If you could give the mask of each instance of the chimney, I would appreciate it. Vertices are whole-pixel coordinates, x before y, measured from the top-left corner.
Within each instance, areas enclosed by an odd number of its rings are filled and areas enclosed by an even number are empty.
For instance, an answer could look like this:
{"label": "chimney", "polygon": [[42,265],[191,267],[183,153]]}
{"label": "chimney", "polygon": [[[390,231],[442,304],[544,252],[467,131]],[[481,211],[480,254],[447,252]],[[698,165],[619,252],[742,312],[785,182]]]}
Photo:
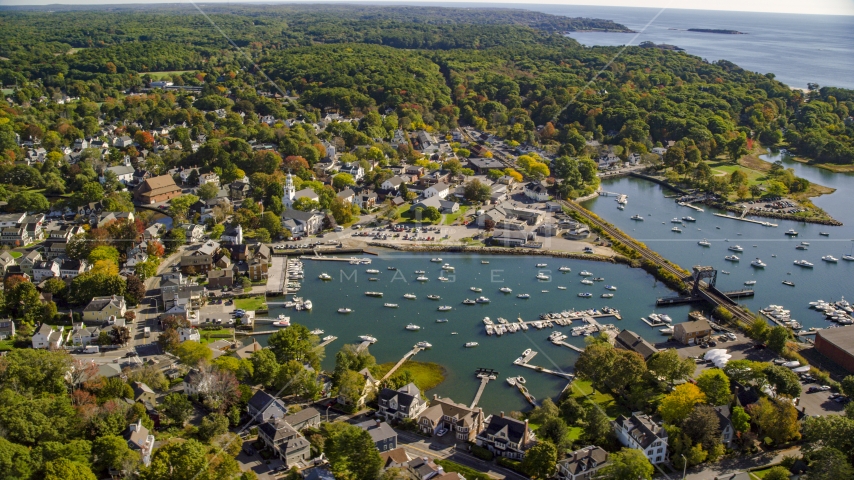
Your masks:
{"label": "chimney", "polygon": [[376,419],[375,420],[375,425],[378,429],[382,423],[382,421],[378,418]]}
{"label": "chimney", "polygon": [[503,418],[504,418],[505,414],[504,415],[504,411],[501,411],[500,413],[500,417]]}

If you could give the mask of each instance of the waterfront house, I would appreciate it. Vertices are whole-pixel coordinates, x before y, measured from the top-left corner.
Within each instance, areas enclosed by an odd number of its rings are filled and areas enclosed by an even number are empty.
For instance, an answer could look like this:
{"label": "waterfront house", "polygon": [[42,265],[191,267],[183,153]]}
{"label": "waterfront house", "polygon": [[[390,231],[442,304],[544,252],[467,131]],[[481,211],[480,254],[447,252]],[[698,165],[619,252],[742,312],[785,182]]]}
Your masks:
{"label": "waterfront house", "polygon": [[83,310],[82,315],[83,321],[92,322],[103,322],[108,320],[111,316],[117,318],[124,318],[126,311],[126,304],[124,296],[112,296],[94,297]]}
{"label": "waterfront house", "polygon": [[481,408],[470,408],[464,404],[456,403],[449,398],[440,398],[435,394],[428,407],[418,416],[418,428],[423,434],[434,435],[443,429],[454,433],[457,440],[462,441],[474,442],[477,434],[483,429],[484,415]]}
{"label": "waterfront house", "polygon": [[60,326],[57,328],[43,323],[33,335],[31,340],[32,342],[32,348],[39,349],[53,349],[60,348],[64,343],[65,338],[64,333],[64,327]]}
{"label": "waterfront house", "polygon": [[386,388],[379,392],[377,399],[379,408],[376,415],[384,417],[388,421],[396,420],[415,419],[426,409],[426,403],[421,397],[421,393],[414,383],[410,383],[396,390]]}
{"label": "waterfront house", "polygon": [[640,412],[635,412],[629,417],[620,414],[612,423],[613,428],[620,443],[626,447],[641,450],[650,462],[654,464],[662,463],[667,461],[667,448],[668,436],[666,430],[647,415]]}
{"label": "waterfront house", "polygon": [[509,417],[505,417],[502,411],[499,416],[493,415],[485,420],[486,427],[476,435],[476,444],[489,450],[498,456],[519,460],[523,459],[526,451],[534,440],[533,433],[529,430],[527,420],[523,422]]}
{"label": "waterfront house", "polygon": [[496,230],[492,237],[492,243],[494,244],[513,247],[526,245],[529,241],[534,239],[534,233],[532,232],[508,230]]}
{"label": "waterfront house", "polygon": [[559,480],[589,480],[597,476],[597,472],[608,463],[609,454],[603,449],[597,446],[588,446],[569,453],[562,459],[558,461],[555,477]]}
{"label": "waterfront house", "polygon": [[675,325],[673,335],[674,339],[686,345],[690,345],[698,343],[702,343],[703,340],[710,338],[712,331],[708,321],[704,319],[700,319],[692,321],[684,322]]}
{"label": "waterfront house", "polygon": [[641,355],[645,361],[648,359],[659,350],[649,342],[639,335],[624,328],[615,338],[615,346],[627,350],[635,352]]}

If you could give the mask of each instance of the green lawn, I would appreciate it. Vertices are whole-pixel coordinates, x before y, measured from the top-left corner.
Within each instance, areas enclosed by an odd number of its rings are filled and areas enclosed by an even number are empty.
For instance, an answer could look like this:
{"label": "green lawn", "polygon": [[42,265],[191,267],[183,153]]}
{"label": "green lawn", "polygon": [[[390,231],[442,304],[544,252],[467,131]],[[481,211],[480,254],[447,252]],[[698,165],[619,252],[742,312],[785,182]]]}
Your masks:
{"label": "green lawn", "polygon": [[147,72],[142,75],[148,75],[152,78],[156,80],[160,79],[167,76],[171,76],[177,74],[181,74],[193,72],[196,70],[183,70],[181,71],[173,71],[151,72]]}
{"label": "green lawn", "polygon": [[12,257],[16,259],[22,257],[23,255],[23,253],[18,251],[10,251],[9,253]]}
{"label": "green lawn", "polygon": [[7,339],[3,340],[0,340],[0,351],[9,351],[15,348],[14,344],[16,343],[12,340]]}
{"label": "green lawn", "polygon": [[465,215],[466,211],[471,207],[468,206],[461,206],[457,212],[451,214],[445,215],[445,220],[444,225],[451,225],[460,217]]}
{"label": "green lawn", "polygon": [[[443,367],[435,363],[429,362],[424,362],[408,361],[397,370],[395,374],[407,370],[411,372],[414,378],[414,382],[422,392],[432,389],[444,381],[445,377],[445,371]],[[374,377],[379,379],[394,366],[397,362],[390,362],[377,365],[371,370]]]}
{"label": "green lawn", "polygon": [[14,93],[14,90],[12,89],[7,89],[3,88],[5,89],[0,89],[0,93],[1,91],[3,95],[10,95]]}
{"label": "green lawn", "polygon": [[434,462],[444,468],[444,471],[449,473],[454,472],[462,474],[467,480],[490,480],[493,478],[488,475],[457,463],[449,460],[438,459]]}
{"label": "green lawn", "polygon": [[723,172],[728,178],[734,170],[739,170],[746,174],[748,182],[748,186],[755,184],[762,183],[759,179],[765,177],[765,173],[739,165],[727,164],[723,164],[719,162],[710,162],[709,165],[714,176],[720,176]]}
{"label": "green lawn", "polygon": [[232,338],[233,334],[233,329],[221,328],[214,330],[199,330],[201,338],[201,342],[200,343],[204,344],[211,343],[218,340]]}
{"label": "green lawn", "polygon": [[235,309],[241,309],[249,311],[254,311],[268,308],[267,307],[264,296],[255,296],[257,297],[252,297],[240,299],[236,299],[234,302]]}
{"label": "green lawn", "polygon": [[631,413],[628,409],[618,403],[611,394],[595,391],[592,387],[591,382],[577,379],[573,381],[571,388],[571,396],[579,400],[586,398],[588,400],[600,405],[605,411],[609,418],[614,419],[620,415],[630,415]]}

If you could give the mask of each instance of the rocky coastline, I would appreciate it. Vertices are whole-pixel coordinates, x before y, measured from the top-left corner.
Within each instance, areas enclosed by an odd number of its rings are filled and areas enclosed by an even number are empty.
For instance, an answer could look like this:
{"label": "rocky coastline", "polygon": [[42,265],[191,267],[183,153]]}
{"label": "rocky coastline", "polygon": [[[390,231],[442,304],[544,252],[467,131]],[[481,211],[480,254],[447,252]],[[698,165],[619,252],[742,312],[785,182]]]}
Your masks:
{"label": "rocky coastline", "polygon": [[[764,212],[751,210],[747,215],[754,216],[772,218],[783,220],[787,220],[831,226],[842,226],[843,223],[833,218],[805,218],[790,214],[771,212]],[[725,205],[719,202],[707,200],[700,202],[709,206],[730,212],[741,214],[743,209],[733,206]]]}

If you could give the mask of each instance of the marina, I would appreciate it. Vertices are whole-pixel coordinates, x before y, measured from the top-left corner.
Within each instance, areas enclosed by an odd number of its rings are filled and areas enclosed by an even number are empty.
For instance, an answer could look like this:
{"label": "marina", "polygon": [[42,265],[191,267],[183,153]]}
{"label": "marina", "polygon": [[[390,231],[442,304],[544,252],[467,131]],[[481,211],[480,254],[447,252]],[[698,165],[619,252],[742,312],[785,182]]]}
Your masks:
{"label": "marina", "polygon": [[571,380],[576,377],[572,374],[553,370],[533,365],[528,362],[538,353],[529,349],[530,353],[519,358],[513,362],[516,365],[534,370],[543,373],[559,377],[564,379]]}

